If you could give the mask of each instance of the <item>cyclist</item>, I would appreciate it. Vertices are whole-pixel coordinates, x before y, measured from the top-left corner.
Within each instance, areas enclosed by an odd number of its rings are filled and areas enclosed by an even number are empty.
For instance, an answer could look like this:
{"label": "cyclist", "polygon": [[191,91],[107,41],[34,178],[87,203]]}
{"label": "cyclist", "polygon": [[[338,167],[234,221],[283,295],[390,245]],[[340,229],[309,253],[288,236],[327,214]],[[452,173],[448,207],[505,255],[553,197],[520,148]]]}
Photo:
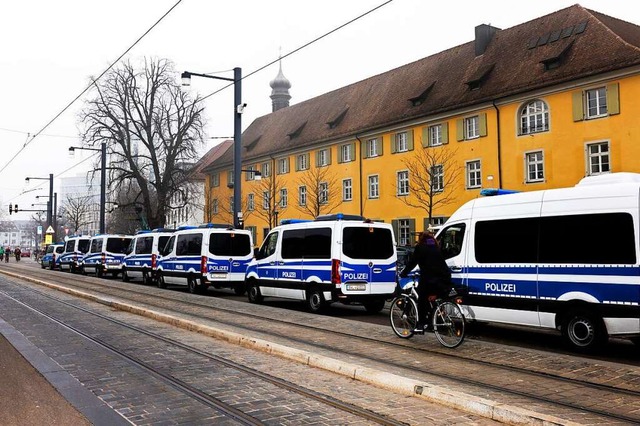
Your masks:
{"label": "cyclist", "polygon": [[16,259],[16,261],[20,261],[21,255],[21,249],[18,247],[17,246],[14,250],[14,254]]}
{"label": "cyclist", "polygon": [[5,262],[8,263],[10,257],[11,251],[10,247],[7,247],[5,250],[4,254]]}
{"label": "cyclist", "polygon": [[441,252],[437,241],[431,229],[428,229],[419,235],[417,243],[404,268],[400,274],[401,277],[407,277],[416,265],[420,268],[419,284],[416,290],[418,294],[418,310],[419,316],[416,331],[423,332],[425,328],[428,328],[430,313],[430,302],[435,301],[437,297],[448,293],[451,288],[451,272]]}

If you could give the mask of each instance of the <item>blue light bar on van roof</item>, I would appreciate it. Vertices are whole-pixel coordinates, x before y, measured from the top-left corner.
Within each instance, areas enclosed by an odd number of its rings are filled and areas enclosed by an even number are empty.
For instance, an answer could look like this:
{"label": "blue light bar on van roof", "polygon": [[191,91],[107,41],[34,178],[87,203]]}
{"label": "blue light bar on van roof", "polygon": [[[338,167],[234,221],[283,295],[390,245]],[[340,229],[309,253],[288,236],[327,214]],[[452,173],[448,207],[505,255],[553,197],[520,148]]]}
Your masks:
{"label": "blue light bar on van roof", "polygon": [[233,229],[233,226],[229,224],[221,224],[207,223],[199,226],[199,228],[216,228],[229,229]]}
{"label": "blue light bar on van roof", "polygon": [[156,228],[151,231],[152,232],[175,232],[176,230],[177,229],[169,228]]}
{"label": "blue light bar on van roof", "polygon": [[318,221],[344,220],[351,220],[364,221],[365,219],[364,217],[357,215],[352,215],[340,213],[336,213],[338,214],[333,214],[321,215],[317,216],[315,220]]}
{"label": "blue light bar on van roof", "polygon": [[186,226],[181,226],[177,228],[178,231],[183,230],[197,229],[197,227],[195,226],[190,226],[184,225]]}
{"label": "blue light bar on van roof", "polygon": [[153,231],[147,230],[140,230],[136,232],[136,235],[145,234],[152,232]]}
{"label": "blue light bar on van roof", "polygon": [[311,222],[311,220],[307,219],[282,219],[280,222],[281,225],[283,225],[299,223]]}
{"label": "blue light bar on van roof", "polygon": [[491,188],[481,189],[480,194],[482,196],[487,196],[504,195],[516,193],[519,193],[520,191],[515,190],[499,189]]}

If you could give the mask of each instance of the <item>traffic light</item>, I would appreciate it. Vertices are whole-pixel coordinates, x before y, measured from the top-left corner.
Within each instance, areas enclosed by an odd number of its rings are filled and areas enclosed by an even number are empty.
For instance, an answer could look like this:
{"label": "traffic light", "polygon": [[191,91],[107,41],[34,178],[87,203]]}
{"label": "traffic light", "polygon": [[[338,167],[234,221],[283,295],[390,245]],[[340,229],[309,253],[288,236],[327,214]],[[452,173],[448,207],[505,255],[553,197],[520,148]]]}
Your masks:
{"label": "traffic light", "polygon": [[10,203],[9,205],[9,212],[10,216],[13,212],[17,213],[18,211],[18,206],[16,203],[13,207]]}
{"label": "traffic light", "polygon": [[9,205],[9,214],[11,215],[13,211],[13,207],[10,203]]}
{"label": "traffic light", "polygon": [[14,206],[14,210],[17,214],[18,210],[18,206],[16,203]]}

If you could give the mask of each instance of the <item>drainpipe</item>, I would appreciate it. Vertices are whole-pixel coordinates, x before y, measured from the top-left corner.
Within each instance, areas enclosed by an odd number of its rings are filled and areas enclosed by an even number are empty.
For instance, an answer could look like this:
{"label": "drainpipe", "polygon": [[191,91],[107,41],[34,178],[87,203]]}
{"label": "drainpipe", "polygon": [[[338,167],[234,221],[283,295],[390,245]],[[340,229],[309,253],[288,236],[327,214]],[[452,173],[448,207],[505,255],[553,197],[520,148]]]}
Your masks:
{"label": "drainpipe", "polygon": [[362,150],[362,142],[356,134],[355,137],[359,142],[359,155],[359,198],[360,216],[364,216],[363,211],[363,204],[362,181],[362,161],[363,157]]}
{"label": "drainpipe", "polygon": [[497,119],[496,118],[497,126],[497,151],[498,173],[498,177],[497,188],[502,190],[502,181],[501,158],[501,144],[500,121],[500,111],[496,104],[496,100],[493,100],[492,103],[496,111]]}

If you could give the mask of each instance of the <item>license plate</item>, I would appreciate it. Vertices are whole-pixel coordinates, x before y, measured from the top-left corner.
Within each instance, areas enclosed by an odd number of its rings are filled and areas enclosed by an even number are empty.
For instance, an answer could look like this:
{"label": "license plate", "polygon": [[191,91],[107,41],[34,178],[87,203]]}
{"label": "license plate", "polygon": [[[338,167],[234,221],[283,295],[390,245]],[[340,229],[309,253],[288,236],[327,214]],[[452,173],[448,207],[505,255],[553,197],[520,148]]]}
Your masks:
{"label": "license plate", "polygon": [[346,287],[347,290],[356,291],[361,291],[366,290],[366,284],[347,284]]}
{"label": "license plate", "polygon": [[226,277],[226,273],[211,273],[210,276],[211,279],[225,279]]}

